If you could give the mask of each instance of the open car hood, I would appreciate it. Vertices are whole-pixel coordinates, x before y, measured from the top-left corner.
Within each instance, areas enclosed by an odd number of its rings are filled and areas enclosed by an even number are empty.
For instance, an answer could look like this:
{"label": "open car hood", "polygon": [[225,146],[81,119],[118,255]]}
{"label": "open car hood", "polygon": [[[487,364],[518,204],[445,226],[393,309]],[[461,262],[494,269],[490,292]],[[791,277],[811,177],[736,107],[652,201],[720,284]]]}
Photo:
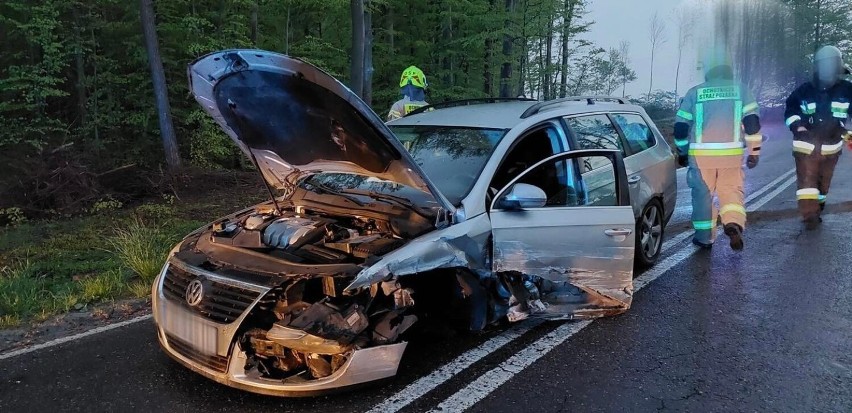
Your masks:
{"label": "open car hood", "polygon": [[275,188],[288,190],[302,178],[320,172],[330,172],[356,174],[403,184],[431,194],[434,201],[448,212],[452,212],[452,206],[430,181],[398,140],[377,115],[354,93],[330,75],[303,61],[275,53],[259,50],[226,50],[203,56],[189,65],[188,72],[191,91],[195,98],[247,155],[252,158],[266,181]]}

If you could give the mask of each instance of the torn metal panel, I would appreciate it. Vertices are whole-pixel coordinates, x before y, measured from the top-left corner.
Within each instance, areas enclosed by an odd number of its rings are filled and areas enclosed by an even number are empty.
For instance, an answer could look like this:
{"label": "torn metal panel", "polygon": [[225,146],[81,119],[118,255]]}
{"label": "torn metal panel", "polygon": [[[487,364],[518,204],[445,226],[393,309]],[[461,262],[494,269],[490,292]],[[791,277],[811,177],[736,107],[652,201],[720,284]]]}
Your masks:
{"label": "torn metal panel", "polygon": [[[551,318],[592,318],[621,313],[630,308],[633,291],[631,258],[634,249],[628,247],[591,245],[553,245],[548,248],[535,248],[523,242],[506,240],[494,243],[494,268],[496,273],[512,273],[523,274],[523,281],[534,284],[539,297],[519,297],[513,291],[513,296],[533,304],[527,306],[530,314]],[[524,319],[516,310],[510,310],[511,318]],[[537,307],[539,298],[545,308]]]}
{"label": "torn metal panel", "polygon": [[489,269],[486,265],[488,236],[490,235],[490,223],[487,215],[483,214],[442,230],[432,232],[383,257],[384,258],[372,266],[361,271],[352,283],[348,286],[347,290],[365,287],[371,284],[387,280],[394,276],[410,275],[442,268],[467,268],[479,273]]}

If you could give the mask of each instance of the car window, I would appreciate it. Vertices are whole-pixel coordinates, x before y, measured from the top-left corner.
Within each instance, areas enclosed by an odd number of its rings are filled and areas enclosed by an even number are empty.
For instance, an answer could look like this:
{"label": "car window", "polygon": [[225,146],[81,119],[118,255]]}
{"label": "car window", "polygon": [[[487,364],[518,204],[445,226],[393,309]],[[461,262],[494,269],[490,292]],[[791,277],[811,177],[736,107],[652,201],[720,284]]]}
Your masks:
{"label": "car window", "polygon": [[524,173],[516,183],[523,183],[535,186],[543,190],[547,199],[544,207],[617,206],[618,202],[616,191],[615,169],[608,158],[600,156],[594,156],[590,161],[596,164],[606,164],[610,167],[602,167],[586,173],[578,173],[586,159],[584,158],[558,159],[544,163]]}
{"label": "car window", "polygon": [[496,146],[507,132],[501,129],[491,129],[418,125],[420,126],[395,126],[391,128],[427,176],[450,202],[456,205],[466,196],[477,179]]}
{"label": "car window", "polygon": [[[573,133],[579,149],[607,149],[622,150],[621,145],[620,138],[616,129],[608,117],[602,113],[598,115],[594,115],[574,117],[566,119],[569,127]],[[583,171],[587,171],[610,165],[610,162],[605,158],[596,157],[592,158],[586,158],[583,162]]]}
{"label": "car window", "polygon": [[622,131],[631,155],[644,151],[654,146],[656,142],[653,132],[642,117],[637,114],[616,114],[611,117]]}
{"label": "car window", "polygon": [[501,189],[521,173],[540,161],[565,150],[562,138],[553,126],[545,126],[534,130],[520,138],[501,163],[492,180],[491,187],[495,191]]}

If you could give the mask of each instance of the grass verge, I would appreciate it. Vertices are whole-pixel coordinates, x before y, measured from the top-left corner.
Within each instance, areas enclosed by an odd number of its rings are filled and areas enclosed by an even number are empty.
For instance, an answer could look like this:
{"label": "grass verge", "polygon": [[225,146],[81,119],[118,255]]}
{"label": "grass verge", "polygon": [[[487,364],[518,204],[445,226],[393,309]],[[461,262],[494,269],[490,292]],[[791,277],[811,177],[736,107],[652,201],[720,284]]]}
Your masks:
{"label": "grass verge", "polygon": [[43,320],[60,313],[77,310],[85,310],[95,304],[123,298],[143,298],[150,295],[151,284],[163,265],[168,252],[185,234],[211,220],[262,199],[254,194],[225,198],[213,193],[206,198],[188,199],[182,202],[166,199],[129,209],[102,211],[95,215],[31,222],[8,228],[0,228],[0,329],[14,327],[26,322]]}

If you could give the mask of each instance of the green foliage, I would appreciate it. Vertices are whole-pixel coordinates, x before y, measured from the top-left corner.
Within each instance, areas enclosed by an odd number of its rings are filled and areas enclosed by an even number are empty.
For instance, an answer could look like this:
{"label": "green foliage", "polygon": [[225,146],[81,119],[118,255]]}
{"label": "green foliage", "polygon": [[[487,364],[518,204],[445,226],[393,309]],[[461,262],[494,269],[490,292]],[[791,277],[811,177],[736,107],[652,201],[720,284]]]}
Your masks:
{"label": "green foliage", "polygon": [[168,252],[177,240],[170,236],[161,228],[144,224],[141,220],[135,219],[123,228],[116,229],[115,234],[110,241],[111,247],[123,265],[131,270],[145,282],[153,282],[165,262]]}
{"label": "green foliage", "polygon": [[24,214],[22,209],[17,207],[10,207],[8,208],[0,208],[0,225],[7,226],[15,226],[26,222],[28,220]]}
{"label": "green foliage", "polygon": [[87,303],[98,302],[118,298],[128,290],[128,278],[121,269],[117,268],[103,272],[104,273],[82,278],[78,281],[79,285],[79,296],[82,301]]}
{"label": "green foliage", "polygon": [[94,203],[90,209],[89,208],[89,213],[93,214],[97,214],[111,211],[119,209],[123,206],[123,203],[115,199],[111,196],[107,195],[107,196]]}

